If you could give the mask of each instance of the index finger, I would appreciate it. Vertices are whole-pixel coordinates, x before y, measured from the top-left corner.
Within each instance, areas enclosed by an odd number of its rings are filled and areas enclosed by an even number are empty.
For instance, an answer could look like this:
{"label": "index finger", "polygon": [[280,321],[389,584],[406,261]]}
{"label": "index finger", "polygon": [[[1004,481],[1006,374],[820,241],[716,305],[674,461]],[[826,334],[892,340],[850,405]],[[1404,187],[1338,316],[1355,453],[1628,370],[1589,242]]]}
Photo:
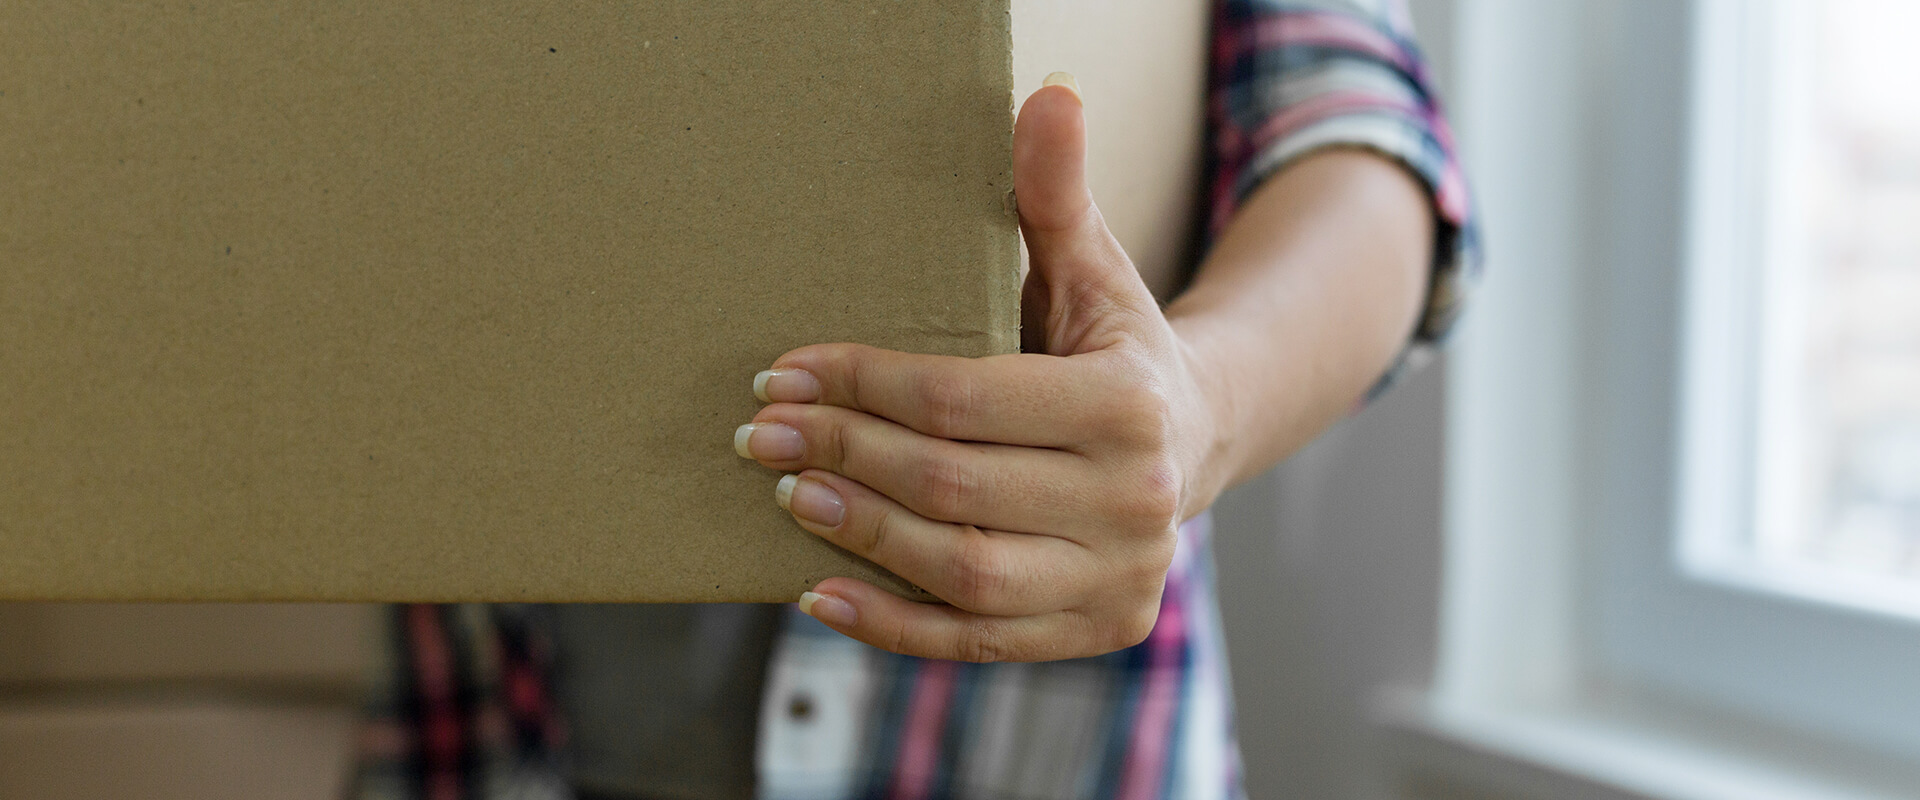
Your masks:
{"label": "index finger", "polygon": [[1081,611],[1063,610],[1028,616],[995,616],[968,611],[954,606],[913,602],[853,578],[830,578],[802,597],[804,611],[845,635],[886,651],[923,658],[984,663],[1005,661],[1028,662],[1097,656],[1137,644],[1149,636],[1159,613],[1157,597],[1145,611],[1124,621],[1098,621]]}
{"label": "index finger", "polygon": [[[853,344],[827,344],[793,350],[777,360],[774,368],[756,378],[756,393],[766,402],[822,403],[857,410],[894,421],[923,434],[953,440],[986,442],[1039,447],[1067,447],[1088,440],[1105,407],[1098,399],[1119,377],[1088,364],[1089,356],[1063,357],[1032,354],[1015,354],[977,358],[912,354]],[[813,386],[791,370],[799,370],[813,378]]]}

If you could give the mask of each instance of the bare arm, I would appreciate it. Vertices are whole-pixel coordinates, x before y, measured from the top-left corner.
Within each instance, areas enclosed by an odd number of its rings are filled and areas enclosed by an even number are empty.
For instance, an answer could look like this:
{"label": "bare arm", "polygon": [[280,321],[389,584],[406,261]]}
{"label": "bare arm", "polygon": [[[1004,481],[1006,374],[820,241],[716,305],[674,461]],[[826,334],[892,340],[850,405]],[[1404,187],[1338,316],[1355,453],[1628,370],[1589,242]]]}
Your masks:
{"label": "bare arm", "polygon": [[1189,515],[1207,507],[1223,488],[1253,477],[1294,452],[1351,409],[1406,343],[1425,297],[1435,222],[1423,187],[1399,165],[1382,156],[1359,149],[1330,149],[1308,156],[1273,176],[1247,200],[1203,263],[1192,286],[1165,310],[1208,401],[1210,444],[1203,475],[1186,510]]}

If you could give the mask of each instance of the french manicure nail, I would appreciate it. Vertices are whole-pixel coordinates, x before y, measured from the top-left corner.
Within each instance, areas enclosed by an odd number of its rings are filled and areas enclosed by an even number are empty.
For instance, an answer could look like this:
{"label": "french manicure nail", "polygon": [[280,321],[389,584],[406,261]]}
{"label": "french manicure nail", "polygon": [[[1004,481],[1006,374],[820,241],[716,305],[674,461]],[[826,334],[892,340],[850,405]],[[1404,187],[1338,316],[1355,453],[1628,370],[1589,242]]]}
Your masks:
{"label": "french manicure nail", "polygon": [[771,461],[791,461],[803,458],[805,451],[805,442],[800,432],[789,426],[778,423],[749,423],[736,429],[734,437],[734,448],[737,454],[743,458]]}
{"label": "french manicure nail", "polygon": [[1076,99],[1085,104],[1075,76],[1068,72],[1060,71],[1049,74],[1043,81],[1043,87],[1063,86],[1072,91]]}
{"label": "french manicure nail", "polygon": [[796,479],[785,489],[787,498],[784,507],[800,519],[829,528],[838,527],[844,519],[845,511],[844,501],[835,490],[815,480],[803,480],[795,476],[787,476]]}
{"label": "french manicure nail", "polygon": [[784,510],[791,510],[791,499],[798,480],[798,475],[790,474],[782,477],[778,482],[775,489],[775,501]]}
{"label": "french manicure nail", "polygon": [[819,401],[821,388],[817,379],[807,371],[799,369],[783,368],[762,371],[756,374],[753,384],[754,395],[762,402],[770,403],[775,402],[808,403]]}
{"label": "french manicure nail", "polygon": [[809,591],[802,594],[798,603],[801,611],[831,626],[843,628],[854,626],[858,619],[858,612],[853,605],[842,599],[829,595],[824,595]]}

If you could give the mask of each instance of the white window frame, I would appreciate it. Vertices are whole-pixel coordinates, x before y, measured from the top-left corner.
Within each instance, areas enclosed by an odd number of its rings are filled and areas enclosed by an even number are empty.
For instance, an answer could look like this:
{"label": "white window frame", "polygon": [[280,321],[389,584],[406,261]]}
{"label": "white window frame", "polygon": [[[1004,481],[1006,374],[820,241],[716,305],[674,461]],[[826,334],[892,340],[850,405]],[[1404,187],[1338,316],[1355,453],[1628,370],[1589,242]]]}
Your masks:
{"label": "white window frame", "polygon": [[[1799,416],[1795,370],[1778,368],[1802,360],[1806,321],[1793,300],[1808,290],[1795,266],[1806,261],[1810,245],[1801,229],[1773,222],[1795,214],[1803,176],[1765,173],[1792,160],[1776,156],[1800,144],[1791,140],[1810,135],[1804,120],[1812,111],[1778,104],[1770,85],[1811,83],[1809,53],[1797,52],[1795,32],[1814,24],[1810,0],[1707,0],[1698,3],[1694,72],[1713,81],[1694,80],[1690,152],[1686,296],[1679,458],[1684,491],[1677,518],[1680,564],[1690,576],[1720,584],[1890,617],[1897,637],[1920,625],[1920,594],[1912,581],[1843,568],[1827,568],[1763,555],[1773,542],[1795,538],[1786,528],[1815,523],[1801,496],[1766,489],[1786,483],[1807,453],[1790,421]],[[1757,340],[1778,358],[1756,364],[1749,342]],[[1756,429],[1775,434],[1753,449],[1750,437]],[[1811,92],[1805,85],[1787,103]]]}
{"label": "white window frame", "polygon": [[[1756,41],[1727,20],[1758,24],[1741,0],[1585,0],[1579,3],[1457,0],[1453,113],[1486,223],[1489,280],[1462,323],[1449,370],[1445,581],[1439,666],[1430,692],[1389,694],[1382,715],[1389,728],[1485,761],[1546,767],[1581,779],[1543,796],[1698,798],[1920,798],[1920,626],[1885,593],[1818,591],[1723,556],[1743,525],[1748,455],[1731,446],[1753,421],[1752,364],[1726,358],[1755,326],[1738,291],[1761,291],[1739,271],[1766,251],[1740,230],[1761,211],[1742,201],[1757,194],[1731,181],[1768,143],[1737,134],[1770,110],[1755,107],[1750,87],[1691,83],[1716,59],[1764,59],[1740,49]],[[1720,536],[1680,537],[1685,526],[1721,530]]]}
{"label": "white window frame", "polygon": [[[1778,71],[1781,44],[1800,22],[1794,0],[1699,0],[1694,7],[1686,166],[1667,187],[1645,186],[1647,192],[1686,191],[1679,259],[1650,253],[1615,265],[1666,274],[1684,286],[1678,319],[1660,327],[1674,332],[1683,356],[1674,371],[1621,371],[1609,395],[1647,420],[1672,417],[1667,441],[1603,433],[1601,463],[1620,469],[1672,461],[1673,478],[1657,486],[1606,480],[1598,512],[1601,552],[1599,653],[1603,667],[1629,681],[1705,698],[1776,722],[1920,759],[1920,630],[1910,592],[1863,576],[1761,563],[1754,540],[1768,504],[1755,496],[1763,471],[1794,457],[1752,437],[1769,398],[1787,395],[1753,359],[1756,339],[1771,348],[1790,338],[1776,328],[1786,316],[1762,310],[1791,289],[1777,284],[1791,273],[1776,262],[1804,245],[1766,224],[1769,208],[1791,190],[1792,177],[1763,173],[1774,146],[1760,131],[1787,132],[1795,110],[1768,107],[1768,82],[1800,77]],[[1606,325],[1637,325],[1631,307],[1609,308]],[[1622,215],[1619,238],[1646,236]],[[1623,348],[1646,344],[1615,338]]]}

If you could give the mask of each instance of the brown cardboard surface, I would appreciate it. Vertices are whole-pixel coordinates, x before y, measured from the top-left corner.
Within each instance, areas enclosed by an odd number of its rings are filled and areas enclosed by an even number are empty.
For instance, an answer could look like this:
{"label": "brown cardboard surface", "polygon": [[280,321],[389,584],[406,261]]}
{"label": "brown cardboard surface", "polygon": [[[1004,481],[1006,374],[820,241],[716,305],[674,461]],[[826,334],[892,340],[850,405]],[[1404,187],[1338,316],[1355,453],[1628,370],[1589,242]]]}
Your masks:
{"label": "brown cardboard surface", "polygon": [[353,763],[355,732],[361,720],[353,704],[305,705],[246,703],[231,698],[189,697],[132,704],[126,701],[70,702],[0,698],[0,797],[40,800],[98,800],[102,798],[138,798],[142,800],[332,800],[343,796]]}
{"label": "brown cardboard surface", "polygon": [[351,700],[372,670],[382,629],[380,606],[358,604],[34,603],[0,603],[0,697],[26,687],[147,685],[170,681],[193,686],[217,685],[295,687],[308,694],[331,693]]}
{"label": "brown cardboard surface", "polygon": [[470,3],[79,2],[0,5],[0,192],[0,597],[5,599],[787,601],[829,574],[861,576],[903,592],[911,588],[803,532],[770,501],[776,475],[732,454],[729,435],[757,409],[748,381],[785,349],[816,342],[857,341],[912,351],[983,355],[1017,348],[1017,238],[1009,207],[1011,65],[1020,65],[1022,97],[1051,69],[1076,71],[1088,96],[1093,188],[1117,234],[1162,293],[1187,257],[1196,188],[1206,1],[1028,0],[1006,0],[927,2]]}
{"label": "brown cardboard surface", "polygon": [[914,351],[983,355],[1017,347],[1016,233],[1009,213],[1008,24],[1005,2],[635,3],[197,2],[25,2],[0,5],[0,181],[0,562],[0,595],[8,598],[785,601],[832,573],[891,580],[800,530],[770,500],[777,476],[732,454],[729,436],[757,410],[749,379],[787,348],[843,339]]}

